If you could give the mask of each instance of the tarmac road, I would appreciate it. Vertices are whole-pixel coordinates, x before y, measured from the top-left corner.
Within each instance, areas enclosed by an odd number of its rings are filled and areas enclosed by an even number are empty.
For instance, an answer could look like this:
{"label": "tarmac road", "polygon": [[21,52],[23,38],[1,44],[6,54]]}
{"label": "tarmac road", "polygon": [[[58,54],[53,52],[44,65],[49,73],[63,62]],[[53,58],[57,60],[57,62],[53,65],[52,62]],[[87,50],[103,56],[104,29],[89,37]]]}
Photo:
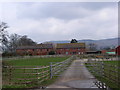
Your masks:
{"label": "tarmac road", "polygon": [[50,85],[46,88],[97,88],[93,90],[99,90],[94,84],[93,82],[96,80],[87,69],[84,64],[83,62],[85,61],[78,59],[80,60],[77,60],[73,61],[73,62],[70,66],[58,79],[59,80],[55,80],[57,81],[51,85]]}

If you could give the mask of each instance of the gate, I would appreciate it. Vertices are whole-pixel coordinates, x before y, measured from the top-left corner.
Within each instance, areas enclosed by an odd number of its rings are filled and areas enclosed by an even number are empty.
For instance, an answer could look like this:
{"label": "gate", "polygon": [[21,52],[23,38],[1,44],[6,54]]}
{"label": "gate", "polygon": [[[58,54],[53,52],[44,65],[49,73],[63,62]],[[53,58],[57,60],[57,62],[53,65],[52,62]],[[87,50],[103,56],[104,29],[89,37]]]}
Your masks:
{"label": "gate", "polygon": [[61,72],[62,72],[68,68],[68,67],[75,58],[75,56],[73,56],[71,57],[66,60],[62,62],[50,62],[50,78],[52,78],[54,76],[60,76]]}
{"label": "gate", "polygon": [[[88,69],[88,70],[98,79],[94,82],[96,86],[102,90],[110,90],[111,88],[115,88],[115,90],[119,90],[120,86],[119,87],[120,83],[119,74],[120,69],[119,65],[114,64],[110,63],[106,63],[103,61],[113,61],[111,60],[115,61],[115,57],[114,59],[108,58],[110,59],[105,58],[99,59],[101,58],[89,58],[85,63],[85,64]],[[117,57],[116,60],[117,62]]]}

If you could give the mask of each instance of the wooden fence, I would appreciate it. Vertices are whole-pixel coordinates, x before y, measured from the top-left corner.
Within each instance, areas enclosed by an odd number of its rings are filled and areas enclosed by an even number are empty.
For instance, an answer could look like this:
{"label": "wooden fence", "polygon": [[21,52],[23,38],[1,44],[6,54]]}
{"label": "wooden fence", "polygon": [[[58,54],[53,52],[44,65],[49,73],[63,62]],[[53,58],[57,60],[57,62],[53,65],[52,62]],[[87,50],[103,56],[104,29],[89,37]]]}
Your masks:
{"label": "wooden fence", "polygon": [[65,70],[67,69],[67,68],[76,57],[74,56],[71,57],[66,60],[62,62],[51,62],[50,65],[50,78],[52,78],[54,76],[60,76],[60,73]]}
{"label": "wooden fence", "polygon": [[9,84],[9,85],[18,84],[26,84],[37,83],[35,82],[40,83],[43,81],[48,79],[49,77],[49,66],[38,66],[34,67],[26,66],[7,66],[9,67],[4,67],[4,70],[3,75],[4,79],[2,80],[6,80]]}
{"label": "wooden fence", "polygon": [[[25,84],[23,85],[33,84],[37,85],[41,83],[46,80],[50,79],[56,74],[58,75],[59,74],[66,69],[75,58],[75,56],[73,56],[71,57],[66,60],[62,62],[58,62],[54,63],[55,62],[51,62],[49,66],[33,66],[35,67],[31,66],[5,66],[3,67],[3,71],[2,75],[3,77],[3,81],[7,82],[7,85],[20,85]],[[3,84],[4,86],[4,83]]]}
{"label": "wooden fence", "polygon": [[1,57],[2,59],[0,60],[13,60],[22,59],[29,58],[27,59],[32,58],[42,58],[55,57],[61,57],[72,56],[70,55],[39,55],[35,56],[21,56],[9,57]]}
{"label": "wooden fence", "polygon": [[120,76],[119,78],[120,72],[120,66],[115,64],[106,63],[103,61],[107,61],[105,60],[101,61],[94,59],[89,59],[87,63],[86,64],[86,65],[90,71],[98,80],[95,84],[100,88],[104,90],[108,90],[108,87],[113,88],[120,88],[120,85],[119,87],[120,83]]}

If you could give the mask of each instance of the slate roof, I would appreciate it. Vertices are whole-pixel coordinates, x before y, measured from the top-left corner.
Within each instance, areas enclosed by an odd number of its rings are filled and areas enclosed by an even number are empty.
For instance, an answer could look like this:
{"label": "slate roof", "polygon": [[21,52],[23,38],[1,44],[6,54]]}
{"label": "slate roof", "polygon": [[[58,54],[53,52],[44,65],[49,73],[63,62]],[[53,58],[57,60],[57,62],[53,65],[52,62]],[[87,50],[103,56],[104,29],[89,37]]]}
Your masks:
{"label": "slate roof", "polygon": [[81,48],[85,47],[85,43],[63,43],[61,44],[57,44],[57,48],[56,46],[57,49],[63,48],[67,49],[68,48]]}
{"label": "slate roof", "polygon": [[39,44],[35,46],[21,46],[16,49],[48,49],[53,48],[53,45],[51,44]]}

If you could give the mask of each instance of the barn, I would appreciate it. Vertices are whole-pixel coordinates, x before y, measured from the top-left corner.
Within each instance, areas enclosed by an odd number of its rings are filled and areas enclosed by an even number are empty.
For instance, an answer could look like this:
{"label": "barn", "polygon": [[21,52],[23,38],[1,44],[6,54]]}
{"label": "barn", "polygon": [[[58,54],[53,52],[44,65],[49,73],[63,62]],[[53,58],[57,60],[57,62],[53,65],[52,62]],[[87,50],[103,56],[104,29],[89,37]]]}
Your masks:
{"label": "barn", "polygon": [[120,47],[119,45],[116,49],[116,54],[120,56]]}

